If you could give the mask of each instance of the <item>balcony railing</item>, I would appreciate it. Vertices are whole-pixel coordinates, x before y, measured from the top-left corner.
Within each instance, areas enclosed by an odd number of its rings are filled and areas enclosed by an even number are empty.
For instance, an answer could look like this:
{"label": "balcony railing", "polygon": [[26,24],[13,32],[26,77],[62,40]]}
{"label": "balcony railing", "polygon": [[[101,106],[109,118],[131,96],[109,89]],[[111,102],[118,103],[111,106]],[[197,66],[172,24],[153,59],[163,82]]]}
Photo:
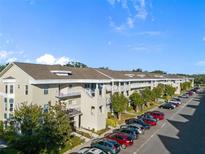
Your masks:
{"label": "balcony railing", "polygon": [[57,95],[56,97],[60,99],[64,99],[70,97],[77,97],[81,96],[81,93],[79,92],[70,92],[66,93],[59,93],[58,97]]}
{"label": "balcony railing", "polygon": [[132,83],[131,86],[131,88],[136,88],[147,87],[151,86],[151,83]]}

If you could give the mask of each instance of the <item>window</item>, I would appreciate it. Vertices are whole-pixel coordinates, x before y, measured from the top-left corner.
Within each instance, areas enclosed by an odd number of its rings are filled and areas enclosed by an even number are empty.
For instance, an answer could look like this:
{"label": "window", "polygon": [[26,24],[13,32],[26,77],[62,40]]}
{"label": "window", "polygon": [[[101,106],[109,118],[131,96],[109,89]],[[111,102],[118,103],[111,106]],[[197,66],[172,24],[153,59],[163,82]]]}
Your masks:
{"label": "window", "polygon": [[128,97],[129,95],[129,91],[126,91],[127,95]]}
{"label": "window", "polygon": [[45,86],[44,87],[44,95],[48,95],[48,85],[47,85]]}
{"label": "window", "polygon": [[4,119],[7,119],[7,113],[4,113]]}
{"label": "window", "polygon": [[25,95],[28,95],[28,85],[25,85]]}
{"label": "window", "polygon": [[48,112],[49,106],[48,104],[44,104],[43,109],[44,112]]}
{"label": "window", "polygon": [[91,115],[94,115],[95,109],[95,107],[93,105],[91,108]]}
{"label": "window", "polygon": [[102,93],[102,89],[99,89],[99,94],[101,97]]}
{"label": "window", "polygon": [[5,111],[7,111],[7,98],[4,98],[5,107]]}
{"label": "window", "polygon": [[122,87],[124,84],[123,82],[120,83]]}
{"label": "window", "polygon": [[11,99],[9,99],[10,109],[11,113],[13,110],[13,105],[14,101],[11,97]]}
{"label": "window", "polygon": [[99,107],[100,113],[103,113],[103,106],[101,106]]}
{"label": "window", "polygon": [[9,116],[10,119],[13,118],[13,114],[10,113]]}
{"label": "window", "polygon": [[15,86],[11,85],[10,86],[10,94],[13,94],[13,87]]}
{"label": "window", "polygon": [[8,85],[5,85],[5,92],[7,95],[8,91]]}

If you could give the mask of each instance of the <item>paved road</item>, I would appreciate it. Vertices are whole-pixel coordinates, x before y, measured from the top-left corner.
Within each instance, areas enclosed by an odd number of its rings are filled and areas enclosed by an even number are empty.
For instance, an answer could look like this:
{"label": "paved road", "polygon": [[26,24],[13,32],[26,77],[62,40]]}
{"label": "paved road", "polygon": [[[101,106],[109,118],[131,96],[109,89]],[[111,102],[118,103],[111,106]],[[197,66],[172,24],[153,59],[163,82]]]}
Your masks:
{"label": "paved road", "polygon": [[172,111],[168,110],[160,109],[159,110],[165,113],[166,120],[160,121],[156,127],[153,127],[142,136],[136,141],[135,141],[134,145],[126,149],[121,151],[120,154],[170,154],[168,153],[177,154],[205,154],[205,91],[197,95],[186,101],[188,103],[184,103],[179,107]]}

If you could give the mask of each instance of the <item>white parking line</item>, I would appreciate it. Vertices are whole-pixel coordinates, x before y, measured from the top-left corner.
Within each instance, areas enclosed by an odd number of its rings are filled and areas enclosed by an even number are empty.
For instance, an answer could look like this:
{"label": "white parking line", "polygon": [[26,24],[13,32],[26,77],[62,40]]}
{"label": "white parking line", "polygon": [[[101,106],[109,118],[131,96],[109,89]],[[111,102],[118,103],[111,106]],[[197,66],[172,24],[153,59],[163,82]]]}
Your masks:
{"label": "white parking line", "polygon": [[[142,145],[137,149],[137,151],[132,154],[136,154],[151,140],[167,123],[166,120],[161,126],[161,127],[156,130]],[[192,98],[186,102],[182,107],[181,109],[180,109],[172,115],[170,119],[174,119],[172,118],[177,114],[183,109],[185,108],[183,107],[187,106],[185,105],[189,103],[194,99]]]}

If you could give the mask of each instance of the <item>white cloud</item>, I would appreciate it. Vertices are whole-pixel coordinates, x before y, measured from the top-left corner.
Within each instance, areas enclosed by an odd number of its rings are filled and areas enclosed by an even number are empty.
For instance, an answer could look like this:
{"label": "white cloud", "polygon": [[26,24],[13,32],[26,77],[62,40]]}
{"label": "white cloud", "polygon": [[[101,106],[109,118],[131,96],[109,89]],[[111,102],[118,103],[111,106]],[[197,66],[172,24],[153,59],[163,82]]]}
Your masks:
{"label": "white cloud", "polygon": [[205,66],[205,60],[200,60],[202,61],[199,61],[195,64],[198,66]]}
{"label": "white cloud", "polygon": [[15,57],[13,57],[8,59],[7,58],[6,63],[11,63],[17,60],[17,58]]}
{"label": "white cloud", "polygon": [[41,64],[45,64],[52,65],[57,64],[64,65],[71,61],[72,60],[68,57],[65,57],[65,56],[57,58],[50,54],[47,54],[47,53],[43,55],[36,59],[36,62]]}
{"label": "white cloud", "polygon": [[24,52],[22,51],[14,51],[0,50],[0,62],[3,63],[4,62],[9,63],[13,62],[17,60],[17,57],[22,57],[20,58],[24,57]]}
{"label": "white cloud", "polygon": [[123,32],[121,31],[125,30],[125,25],[124,24],[116,25],[117,24],[113,21],[112,17],[109,17],[109,24],[114,30],[118,32]]}
{"label": "white cloud", "polygon": [[112,5],[116,4],[115,3],[115,0],[106,0]]}
{"label": "white cloud", "polygon": [[[148,4],[152,2],[148,1],[150,2],[143,0],[106,0],[108,1],[110,5],[114,6],[118,4],[119,2],[121,5],[122,9],[125,9],[127,13],[127,15],[126,20],[125,20],[119,24],[116,24],[112,19],[112,23],[114,23],[115,24],[110,24],[112,28],[117,29],[122,30],[122,26],[124,30],[125,29],[133,28],[135,25],[136,21],[141,20],[146,20],[149,13],[148,12],[148,8],[151,8],[152,6],[152,4]],[[133,10],[134,7],[134,12]],[[117,25],[119,26],[116,26]]]}
{"label": "white cloud", "polygon": [[110,46],[112,44],[111,40],[110,42],[109,40],[107,44]]}
{"label": "white cloud", "polygon": [[0,51],[0,59],[5,59],[12,53],[10,52],[5,50],[1,50],[3,51]]}
{"label": "white cloud", "polygon": [[69,61],[70,63],[70,58],[66,57],[61,57],[58,59],[56,59],[56,64],[64,65],[68,63]]}
{"label": "white cloud", "polygon": [[129,28],[133,28],[134,26],[134,22],[132,18],[130,17],[127,18],[127,23]]}
{"label": "white cloud", "polygon": [[161,32],[159,31],[142,31],[144,32],[139,32],[138,35],[143,35],[156,36],[161,35]]}
{"label": "white cloud", "polygon": [[205,41],[205,37],[203,37],[202,40]]}
{"label": "white cloud", "polygon": [[138,44],[136,45],[129,45],[128,47],[132,50],[137,52],[150,53],[148,54],[152,53],[156,53],[161,51],[163,47],[161,46],[163,45],[159,45],[153,44],[155,45],[149,44]]}
{"label": "white cloud", "polygon": [[148,14],[146,7],[146,3],[145,0],[138,0],[134,2],[134,6],[136,11],[136,17],[140,19],[145,20]]}

